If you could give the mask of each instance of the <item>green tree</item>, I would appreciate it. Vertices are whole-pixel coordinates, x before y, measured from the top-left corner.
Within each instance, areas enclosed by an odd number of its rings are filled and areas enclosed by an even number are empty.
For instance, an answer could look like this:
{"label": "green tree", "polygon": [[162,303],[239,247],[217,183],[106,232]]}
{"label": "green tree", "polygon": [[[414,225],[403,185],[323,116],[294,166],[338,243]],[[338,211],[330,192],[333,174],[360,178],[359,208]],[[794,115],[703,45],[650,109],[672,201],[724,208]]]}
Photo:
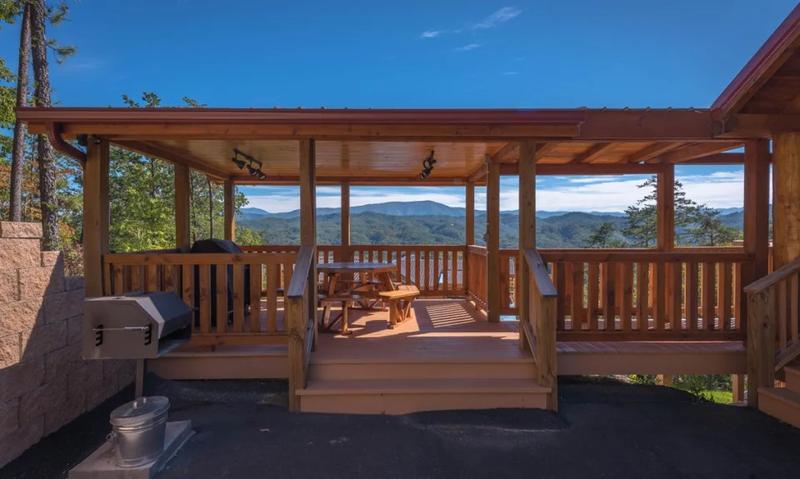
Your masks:
{"label": "green tree", "polygon": [[[112,148],[110,156],[110,174],[109,193],[111,205],[110,246],[112,250],[122,252],[175,248],[174,199],[174,166],[166,161],[119,148]],[[191,191],[190,206],[190,237],[194,240],[214,237],[219,238],[223,237],[224,198],[222,185],[214,183],[205,174],[192,170],[190,187]],[[153,108],[163,105],[160,98],[155,92],[144,92],[139,100],[123,95],[123,103],[130,108]],[[237,232],[237,241],[243,244],[260,244],[260,235],[244,227],[238,227]],[[235,212],[239,210],[248,203],[244,194],[237,192],[235,200]],[[197,101],[184,96],[183,102],[189,107],[202,107]]]}
{"label": "green tree", "polygon": [[702,208],[700,216],[696,224],[689,228],[687,235],[691,240],[692,244],[703,246],[718,246],[730,244],[740,236],[740,232],[736,229],[725,225],[719,218],[719,211],[711,208]]}
{"label": "green tree", "polygon": [[603,221],[589,237],[587,241],[589,247],[596,248],[612,248],[624,246],[624,243],[615,237],[617,232],[613,223]]}
{"label": "green tree", "polygon": [[[687,197],[681,182],[676,180],[674,184],[675,226],[676,244],[712,246],[728,244],[739,236],[736,230],[725,225],[718,219],[719,211],[696,202]],[[654,175],[638,187],[649,190],[644,197],[626,209],[626,227],[624,231],[626,238],[636,247],[652,247],[656,244],[657,218],[656,200],[657,196],[657,179]]]}
{"label": "green tree", "polygon": [[[62,62],[64,58],[74,53],[74,47],[62,47],[52,40],[48,40],[46,34],[46,24],[58,25],[66,16],[68,8],[63,2],[56,7],[49,7],[44,0],[28,0],[30,7],[31,37],[31,54],[35,85],[32,102],[39,107],[51,107],[51,88],[48,55],[49,51],[54,51],[58,62]],[[57,190],[58,174],[57,159],[53,148],[44,134],[37,137],[37,157],[39,165],[39,185],[43,230],[42,247],[47,250],[58,249],[59,243],[58,203]]]}

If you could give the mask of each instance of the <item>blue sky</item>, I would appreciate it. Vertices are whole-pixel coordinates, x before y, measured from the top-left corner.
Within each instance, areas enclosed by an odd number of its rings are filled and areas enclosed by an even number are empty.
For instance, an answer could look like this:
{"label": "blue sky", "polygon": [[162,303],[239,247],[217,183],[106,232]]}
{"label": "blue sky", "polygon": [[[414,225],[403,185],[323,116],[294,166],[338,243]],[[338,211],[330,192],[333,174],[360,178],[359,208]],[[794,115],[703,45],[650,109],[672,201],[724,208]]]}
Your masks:
{"label": "blue sky", "polygon": [[[794,0],[708,0],[638,1],[605,0],[407,2],[229,2],[190,0],[72,0],[70,20],[51,32],[52,36],[77,47],[79,53],[62,65],[53,65],[54,101],[65,106],[120,106],[122,93],[137,97],[142,91],[155,91],[171,106],[186,95],[210,106],[257,107],[603,107],[707,107],[796,4]],[[540,209],[616,209],[640,195],[626,178],[547,178],[540,180]],[[741,205],[740,169],[715,167],[683,172],[689,194],[717,207]],[[442,197],[449,204],[463,203],[463,190],[442,188],[418,190],[387,188],[358,199]],[[246,190],[256,206],[283,210],[282,189],[259,188]],[[15,65],[18,29],[13,25],[0,29],[0,55]],[[504,208],[515,202],[513,179],[504,179]],[[561,193],[568,186],[583,200],[577,204]]]}

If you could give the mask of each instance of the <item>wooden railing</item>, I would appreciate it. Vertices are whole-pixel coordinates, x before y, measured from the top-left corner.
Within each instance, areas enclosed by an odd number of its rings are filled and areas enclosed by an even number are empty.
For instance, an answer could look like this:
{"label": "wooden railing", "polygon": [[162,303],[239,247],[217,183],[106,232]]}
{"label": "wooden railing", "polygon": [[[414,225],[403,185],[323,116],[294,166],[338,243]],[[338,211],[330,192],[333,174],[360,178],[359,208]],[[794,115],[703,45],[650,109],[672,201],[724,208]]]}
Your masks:
{"label": "wooden railing", "polygon": [[466,252],[466,260],[468,264],[465,287],[467,297],[475,302],[476,306],[485,310],[487,307],[487,302],[488,298],[487,293],[486,277],[487,273],[486,269],[487,251],[485,247],[474,245],[468,245]]}
{"label": "wooden railing", "polygon": [[772,387],[777,374],[789,363],[800,355],[800,257],[760,279],[746,286],[743,291],[747,294],[748,314],[748,402],[754,406],[758,405],[758,387]]}
{"label": "wooden railing", "polygon": [[556,339],[556,306],[558,298],[558,293],[550,278],[545,264],[536,249],[527,249],[523,254],[529,270],[528,281],[529,292],[527,321],[523,320],[520,325],[524,330],[528,348],[534,357],[537,373],[537,381],[539,385],[551,388],[548,404],[548,409],[557,410],[557,362]]}
{"label": "wooden railing", "polygon": [[549,264],[553,281],[560,294],[556,314],[560,340],[581,339],[623,340],[634,339],[743,339],[745,335],[741,293],[742,287],[742,265],[752,260],[743,251],[708,248],[662,252],[650,250],[540,250],[545,263]]}
{"label": "wooden railing", "polygon": [[[317,245],[317,261],[322,264],[337,261],[374,262],[393,263],[397,265],[399,277],[394,279],[405,283],[416,285],[423,296],[464,296],[465,290],[463,269],[466,247],[459,245],[352,245],[346,248],[338,245]],[[243,249],[249,252],[278,252],[297,251],[298,246],[274,245],[245,246]]]}
{"label": "wooden railing", "polygon": [[171,291],[177,293],[194,312],[193,344],[217,344],[223,336],[227,343],[248,343],[271,342],[273,336],[285,334],[285,329],[279,308],[279,298],[291,276],[296,253],[250,253],[244,254],[151,252],[138,253],[108,254],[104,256],[104,295],[115,295],[139,291]]}
{"label": "wooden railing", "polygon": [[[753,260],[739,248],[693,248],[662,252],[648,249],[538,249],[560,294],[557,306],[557,328],[560,340],[660,339],[664,338],[721,339],[743,339],[746,332],[741,293],[743,283],[742,268]],[[519,291],[517,250],[501,248],[498,286],[501,291],[501,314],[516,314]],[[469,275],[467,282],[468,296],[484,309],[486,300],[486,248],[478,246],[468,246]]]}
{"label": "wooden railing", "polygon": [[288,328],[289,398],[289,409],[295,411],[300,409],[299,397],[297,391],[306,387],[310,357],[315,345],[317,326],[317,300],[316,296],[317,286],[316,272],[317,253],[314,246],[304,246],[299,248],[297,259],[291,281],[286,292],[286,312]]}

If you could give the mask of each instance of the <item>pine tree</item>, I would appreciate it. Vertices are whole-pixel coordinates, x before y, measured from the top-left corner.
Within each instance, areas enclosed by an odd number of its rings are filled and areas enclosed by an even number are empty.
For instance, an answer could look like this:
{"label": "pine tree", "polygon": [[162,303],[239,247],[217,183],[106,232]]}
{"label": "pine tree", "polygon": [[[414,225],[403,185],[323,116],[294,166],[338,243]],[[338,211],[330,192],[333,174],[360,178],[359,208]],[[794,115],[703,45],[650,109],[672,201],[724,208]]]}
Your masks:
{"label": "pine tree", "polygon": [[[696,202],[687,197],[681,182],[676,180],[674,184],[675,228],[676,243],[682,245],[692,245],[715,246],[730,244],[738,235],[738,231],[725,225],[718,219],[719,211]],[[650,189],[648,193],[625,211],[627,218],[624,233],[631,245],[637,247],[652,247],[656,244],[657,219],[656,198],[657,178],[653,176],[640,185],[639,188]]]}

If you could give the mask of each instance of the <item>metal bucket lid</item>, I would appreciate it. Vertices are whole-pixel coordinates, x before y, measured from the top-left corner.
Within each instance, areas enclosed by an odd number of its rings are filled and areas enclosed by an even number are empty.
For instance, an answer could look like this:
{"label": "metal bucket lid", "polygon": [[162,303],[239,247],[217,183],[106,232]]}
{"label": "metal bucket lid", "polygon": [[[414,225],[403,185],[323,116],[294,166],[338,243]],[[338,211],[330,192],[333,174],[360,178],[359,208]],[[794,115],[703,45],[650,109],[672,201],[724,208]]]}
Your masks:
{"label": "metal bucket lid", "polygon": [[129,426],[141,424],[153,421],[157,418],[165,414],[169,408],[169,399],[162,396],[151,396],[149,397],[142,397],[122,405],[113,410],[110,415],[110,423],[114,426]]}

